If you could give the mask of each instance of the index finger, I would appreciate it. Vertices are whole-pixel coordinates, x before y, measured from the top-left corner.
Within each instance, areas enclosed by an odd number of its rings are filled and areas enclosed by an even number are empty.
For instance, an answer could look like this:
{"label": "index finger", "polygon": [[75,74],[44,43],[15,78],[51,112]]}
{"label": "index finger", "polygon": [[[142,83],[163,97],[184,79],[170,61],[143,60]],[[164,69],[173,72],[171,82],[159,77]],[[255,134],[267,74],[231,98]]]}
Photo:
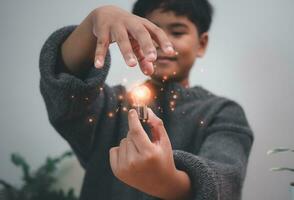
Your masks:
{"label": "index finger", "polygon": [[154,71],[154,67],[152,62],[146,60],[146,58],[145,58],[143,53],[136,41],[132,41],[132,46],[135,54],[138,59],[139,65],[140,67],[142,72],[146,75],[152,75]]}
{"label": "index finger", "polygon": [[142,126],[137,114],[137,112],[133,109],[131,109],[128,114],[128,117],[129,131],[128,135],[132,140],[135,144],[139,152],[140,152],[140,149],[147,149],[151,147],[152,143],[149,138],[147,134]]}
{"label": "index finger", "polygon": [[97,38],[94,62],[96,68],[102,68],[104,64],[105,57],[109,46],[109,36],[108,31],[105,27],[105,29],[98,30],[100,31],[96,33],[95,34]]}

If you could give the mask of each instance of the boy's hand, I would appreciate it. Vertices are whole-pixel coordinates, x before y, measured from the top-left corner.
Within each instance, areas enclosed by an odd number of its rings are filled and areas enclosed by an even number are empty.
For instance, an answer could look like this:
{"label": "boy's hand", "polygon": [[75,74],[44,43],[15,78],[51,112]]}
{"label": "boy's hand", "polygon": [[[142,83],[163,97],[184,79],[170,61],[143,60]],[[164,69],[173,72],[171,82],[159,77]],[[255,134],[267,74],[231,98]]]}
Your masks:
{"label": "boy's hand", "polygon": [[132,67],[136,65],[138,60],[141,69],[144,74],[150,75],[154,72],[153,63],[157,57],[157,53],[153,41],[154,40],[166,54],[171,54],[175,53],[173,49],[172,45],[164,31],[146,19],[132,14],[117,7],[113,6],[104,6],[96,9],[91,13],[93,32],[97,38],[97,42],[95,54],[95,66],[99,68],[103,65],[106,53],[110,43],[115,42],[117,43],[127,65]]}
{"label": "boy's hand", "polygon": [[149,107],[148,112],[149,118],[147,122],[150,125],[152,134],[152,142],[149,138],[142,126],[134,109],[130,110],[128,115],[129,125],[129,131],[126,138],[122,139],[119,146],[110,149],[110,164],[113,172],[116,177],[125,183],[139,190],[154,196],[166,199],[185,199],[189,194],[190,185],[189,178],[184,172],[177,170],[174,163],[172,147],[166,131],[163,124],[162,120],[155,115]]}

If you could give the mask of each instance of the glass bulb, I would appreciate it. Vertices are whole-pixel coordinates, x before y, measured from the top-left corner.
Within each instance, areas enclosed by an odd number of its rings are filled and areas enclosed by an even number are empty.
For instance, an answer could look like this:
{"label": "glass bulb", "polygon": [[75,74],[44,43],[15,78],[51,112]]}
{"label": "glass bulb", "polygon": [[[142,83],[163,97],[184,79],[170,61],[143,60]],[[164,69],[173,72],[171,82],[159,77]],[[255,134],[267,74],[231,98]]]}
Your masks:
{"label": "glass bulb", "polygon": [[151,95],[151,93],[148,87],[144,85],[141,85],[136,87],[132,90],[131,94],[134,104],[136,110],[140,120],[144,122],[145,122],[148,120],[148,116],[147,105],[150,99]]}

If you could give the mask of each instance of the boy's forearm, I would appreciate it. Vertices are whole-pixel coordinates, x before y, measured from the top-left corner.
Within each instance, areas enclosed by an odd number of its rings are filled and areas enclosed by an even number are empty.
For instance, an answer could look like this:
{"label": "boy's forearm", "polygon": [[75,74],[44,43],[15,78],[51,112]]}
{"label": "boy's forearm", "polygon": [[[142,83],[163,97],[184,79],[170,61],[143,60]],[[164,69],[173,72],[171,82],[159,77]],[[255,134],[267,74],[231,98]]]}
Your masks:
{"label": "boy's forearm", "polygon": [[61,50],[62,56],[64,63],[68,69],[68,70],[74,74],[78,74],[80,72],[87,69],[85,67],[89,67],[91,62],[94,62],[94,58],[96,43],[96,38],[92,30],[91,14],[89,14],[85,19],[71,34],[65,41],[61,46]]}

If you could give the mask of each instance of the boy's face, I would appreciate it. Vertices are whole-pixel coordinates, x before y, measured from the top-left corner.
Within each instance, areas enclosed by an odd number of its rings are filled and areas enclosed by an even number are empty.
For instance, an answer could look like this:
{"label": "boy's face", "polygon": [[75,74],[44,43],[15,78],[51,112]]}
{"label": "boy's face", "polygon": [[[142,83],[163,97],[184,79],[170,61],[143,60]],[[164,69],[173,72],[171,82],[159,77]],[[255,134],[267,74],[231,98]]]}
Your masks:
{"label": "boy's face", "polygon": [[171,11],[163,12],[159,9],[157,9],[152,12],[146,16],[146,18],[164,30],[175,49],[179,54],[176,56],[166,56],[160,48],[157,48],[158,59],[154,62],[156,66],[155,71],[151,78],[159,81],[166,80],[170,80],[178,82],[184,84],[182,85],[188,84],[188,78],[190,70],[197,57],[201,57],[204,55],[208,40],[208,34],[204,33],[199,37],[198,33],[197,28],[187,17],[183,16],[177,16]]}

